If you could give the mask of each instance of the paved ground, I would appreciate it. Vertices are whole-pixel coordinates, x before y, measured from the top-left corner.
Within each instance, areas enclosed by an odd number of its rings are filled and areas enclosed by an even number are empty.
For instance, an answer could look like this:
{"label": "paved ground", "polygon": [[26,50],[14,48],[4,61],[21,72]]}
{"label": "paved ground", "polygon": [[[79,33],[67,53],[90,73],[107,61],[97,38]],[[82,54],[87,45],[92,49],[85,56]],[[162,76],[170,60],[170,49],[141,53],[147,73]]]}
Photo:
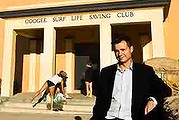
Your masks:
{"label": "paved ground", "polygon": [[12,113],[4,112],[0,112],[0,120],[88,120],[90,119],[90,115],[86,116],[88,115],[74,115],[66,114],[62,114],[58,112],[57,113],[53,112],[52,114],[39,114],[35,113],[37,114],[25,113]]}

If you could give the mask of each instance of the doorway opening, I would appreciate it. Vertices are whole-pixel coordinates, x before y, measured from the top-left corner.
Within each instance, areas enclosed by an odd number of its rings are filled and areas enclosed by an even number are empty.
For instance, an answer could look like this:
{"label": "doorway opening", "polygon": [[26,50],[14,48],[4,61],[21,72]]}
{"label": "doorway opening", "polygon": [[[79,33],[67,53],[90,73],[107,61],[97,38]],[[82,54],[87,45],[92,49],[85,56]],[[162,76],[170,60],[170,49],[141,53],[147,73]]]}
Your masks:
{"label": "doorway opening", "polygon": [[[39,73],[40,66],[36,63],[39,63],[40,61],[40,53],[42,53],[43,47],[43,29],[23,29],[19,30],[15,30],[15,31],[17,35],[15,39],[16,43],[15,48],[15,60],[14,65],[15,63],[14,75],[13,94],[22,93],[20,92],[25,92],[29,91],[29,86],[31,86],[32,85],[28,85],[32,83],[33,87],[36,87],[36,89],[38,89]],[[31,81],[35,81],[36,83],[31,82]]]}
{"label": "doorway opening", "polygon": [[57,35],[56,40],[57,38],[56,47],[56,63],[57,71],[59,71],[61,69],[65,69],[62,64],[65,64],[65,60],[61,59],[66,57],[64,57],[64,55],[70,53],[72,56],[72,64],[73,62],[74,66],[66,66],[69,67],[73,67],[72,72],[72,79],[74,87],[73,89],[76,90],[80,90],[83,86],[84,88],[82,81],[83,74],[86,68],[86,64],[89,60],[90,61],[95,64],[98,64],[99,66],[100,56],[100,51],[99,47],[100,42],[99,37],[99,26],[78,26],[74,27],[70,27],[56,28]]}
{"label": "doorway opening", "polygon": [[113,24],[112,27],[112,39],[121,34],[129,36],[134,47],[133,55],[133,59],[135,62],[142,63],[147,59],[151,58],[152,56],[152,47],[151,40],[152,42],[151,33],[151,23],[149,22],[145,22],[141,23],[133,23],[117,24]]}

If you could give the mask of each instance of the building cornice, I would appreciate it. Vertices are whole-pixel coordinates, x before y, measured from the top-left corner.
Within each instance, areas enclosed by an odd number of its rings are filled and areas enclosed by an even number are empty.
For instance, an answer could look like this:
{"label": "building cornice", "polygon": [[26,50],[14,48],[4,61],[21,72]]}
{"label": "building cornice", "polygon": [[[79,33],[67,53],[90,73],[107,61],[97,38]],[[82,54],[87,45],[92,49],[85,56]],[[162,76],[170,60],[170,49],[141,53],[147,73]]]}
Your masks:
{"label": "building cornice", "polygon": [[31,16],[48,15],[56,14],[73,13],[82,12],[97,11],[108,10],[125,9],[141,8],[150,7],[157,7],[162,6],[168,9],[168,8],[170,4],[170,0],[135,0],[133,1],[128,1],[114,2],[102,3],[92,4],[76,5],[70,6],[52,7],[41,8],[31,9],[20,10],[8,11],[4,11],[0,12],[0,18],[9,18],[24,17]]}

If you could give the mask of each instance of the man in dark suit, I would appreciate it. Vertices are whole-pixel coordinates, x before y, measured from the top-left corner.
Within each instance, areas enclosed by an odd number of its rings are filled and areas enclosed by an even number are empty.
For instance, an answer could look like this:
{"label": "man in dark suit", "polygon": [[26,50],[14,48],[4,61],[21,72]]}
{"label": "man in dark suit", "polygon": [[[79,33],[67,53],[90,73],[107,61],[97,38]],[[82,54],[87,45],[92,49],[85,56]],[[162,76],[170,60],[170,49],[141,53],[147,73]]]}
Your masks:
{"label": "man in dark suit", "polygon": [[107,67],[102,69],[100,73],[99,79],[97,83],[97,87],[96,102],[93,109],[93,113],[92,120],[160,120],[155,113],[156,113],[158,106],[163,102],[163,98],[171,95],[171,90],[155,73],[152,67],[142,64],[135,63],[132,59],[132,53],[134,49],[132,45],[128,36],[122,35],[113,40],[112,44],[113,44],[115,55],[118,63]]}

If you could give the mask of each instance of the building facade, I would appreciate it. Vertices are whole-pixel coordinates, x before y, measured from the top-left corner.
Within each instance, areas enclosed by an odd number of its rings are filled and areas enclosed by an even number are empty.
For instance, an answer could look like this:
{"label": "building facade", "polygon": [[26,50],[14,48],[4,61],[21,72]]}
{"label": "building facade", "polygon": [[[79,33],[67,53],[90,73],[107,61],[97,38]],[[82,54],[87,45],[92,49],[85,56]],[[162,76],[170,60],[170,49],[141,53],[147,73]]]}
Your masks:
{"label": "building facade", "polygon": [[[85,69],[85,65],[89,60],[97,64],[102,68],[116,62],[111,43],[112,38],[120,34],[125,34],[131,37],[133,43],[135,48],[134,53],[134,61],[139,62],[147,61],[147,59],[159,57],[168,57],[178,59],[179,57],[179,51],[177,51],[177,41],[176,37],[178,28],[175,27],[172,20],[176,17],[179,21],[178,13],[175,11],[177,3],[179,4],[178,0],[140,0],[136,1],[116,0],[87,0],[83,2],[79,0],[48,0],[44,3],[40,0],[32,0],[28,1],[18,0],[14,2],[8,1],[0,3],[2,7],[0,14],[0,34],[0,51],[0,78],[2,79],[1,88],[1,96],[9,96],[23,92],[34,92],[51,76],[61,70],[65,70],[68,75],[67,85],[68,87],[68,92],[72,93],[78,91],[81,85],[81,77]],[[175,25],[179,25],[177,19]]]}

